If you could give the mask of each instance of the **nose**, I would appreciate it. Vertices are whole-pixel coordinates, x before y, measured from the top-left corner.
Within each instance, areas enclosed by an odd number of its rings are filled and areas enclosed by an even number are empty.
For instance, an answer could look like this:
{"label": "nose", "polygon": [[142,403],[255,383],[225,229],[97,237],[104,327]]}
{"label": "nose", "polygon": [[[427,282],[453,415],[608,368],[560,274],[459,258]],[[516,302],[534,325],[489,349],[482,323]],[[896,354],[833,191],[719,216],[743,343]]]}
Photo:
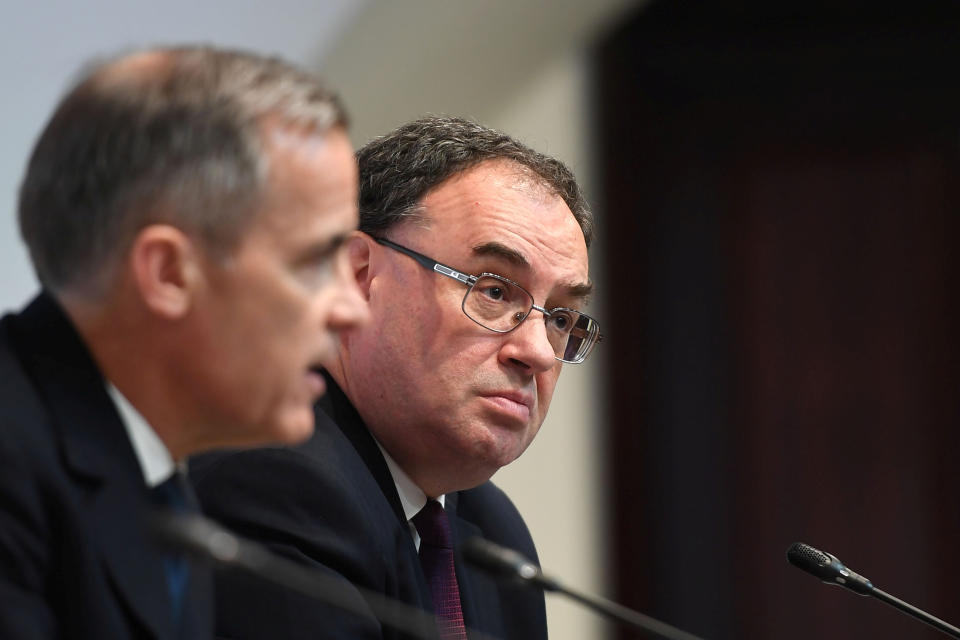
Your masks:
{"label": "nose", "polygon": [[542,315],[534,311],[521,324],[508,333],[504,334],[504,341],[499,353],[500,360],[531,374],[536,374],[550,369],[560,364],[555,357],[555,350],[548,339],[546,326]]}

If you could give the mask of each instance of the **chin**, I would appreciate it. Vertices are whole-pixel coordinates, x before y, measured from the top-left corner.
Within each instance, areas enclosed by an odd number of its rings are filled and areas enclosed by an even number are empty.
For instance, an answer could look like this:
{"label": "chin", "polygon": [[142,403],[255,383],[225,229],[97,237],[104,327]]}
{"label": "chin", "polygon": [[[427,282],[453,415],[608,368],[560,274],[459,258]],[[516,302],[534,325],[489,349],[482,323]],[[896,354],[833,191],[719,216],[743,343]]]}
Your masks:
{"label": "chin", "polygon": [[315,417],[311,406],[308,410],[302,411],[298,411],[296,416],[288,416],[277,424],[270,432],[273,443],[289,445],[297,444],[306,440],[313,434],[315,426]]}
{"label": "chin", "polygon": [[489,479],[497,470],[511,463],[521,456],[527,445],[516,442],[514,438],[505,439],[494,437],[488,444],[490,446],[483,446],[475,452],[475,460],[482,461],[483,470],[488,473],[485,479]]}

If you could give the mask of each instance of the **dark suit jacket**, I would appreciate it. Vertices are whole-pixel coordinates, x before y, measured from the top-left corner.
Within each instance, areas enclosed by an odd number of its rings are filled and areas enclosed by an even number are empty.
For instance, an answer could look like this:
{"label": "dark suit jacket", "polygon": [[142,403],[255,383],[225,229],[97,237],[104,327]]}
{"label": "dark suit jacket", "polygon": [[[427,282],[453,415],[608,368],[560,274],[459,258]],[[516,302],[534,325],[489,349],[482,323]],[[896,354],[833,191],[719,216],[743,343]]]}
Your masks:
{"label": "dark suit jacket", "polygon": [[[359,415],[334,382],[328,376],[328,393],[318,405],[316,433],[299,448],[279,448],[212,454],[190,461],[191,476],[205,512],[238,532],[265,543],[277,551],[321,571],[344,579],[343,592],[356,594],[350,583],[432,612],[431,598],[394,482],[383,457]],[[287,590],[259,581],[228,574],[217,577],[217,636],[228,638],[399,638],[403,635],[370,619],[323,607]],[[456,566],[466,625],[500,638],[531,640],[546,638],[546,621],[543,593],[500,583],[464,564],[457,555]],[[515,550],[536,561],[536,551],[524,522],[506,495],[489,482],[474,489],[446,495],[446,507],[455,537],[455,551],[463,540],[479,535]]]}
{"label": "dark suit jacket", "polygon": [[106,389],[104,380],[66,315],[49,295],[41,294],[20,315],[9,315],[0,320],[0,638],[165,639],[183,637],[208,637],[212,630],[210,569],[192,568],[191,608],[183,629],[174,629],[163,562],[165,552],[156,546],[146,530],[143,514],[151,501],[127,434]]}

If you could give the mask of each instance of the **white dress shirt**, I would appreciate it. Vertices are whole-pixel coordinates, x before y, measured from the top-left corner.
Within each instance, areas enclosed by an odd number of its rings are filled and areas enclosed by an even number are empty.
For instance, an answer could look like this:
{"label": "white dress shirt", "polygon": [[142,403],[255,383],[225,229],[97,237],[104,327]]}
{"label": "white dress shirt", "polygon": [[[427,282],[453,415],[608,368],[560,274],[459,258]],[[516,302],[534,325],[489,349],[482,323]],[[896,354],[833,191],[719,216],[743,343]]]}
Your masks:
{"label": "white dress shirt", "polygon": [[140,413],[123,395],[116,387],[107,382],[107,390],[116,407],[126,431],[144,477],[147,487],[154,488],[172,476],[178,469],[171,455],[163,443]]}
{"label": "white dress shirt", "polygon": [[[420,543],[420,537],[412,520],[426,504],[428,500],[426,495],[398,465],[378,441],[374,438],[384,457],[398,492],[405,517],[410,528],[416,548],[419,553]],[[445,506],[445,494],[434,498],[443,506]]]}

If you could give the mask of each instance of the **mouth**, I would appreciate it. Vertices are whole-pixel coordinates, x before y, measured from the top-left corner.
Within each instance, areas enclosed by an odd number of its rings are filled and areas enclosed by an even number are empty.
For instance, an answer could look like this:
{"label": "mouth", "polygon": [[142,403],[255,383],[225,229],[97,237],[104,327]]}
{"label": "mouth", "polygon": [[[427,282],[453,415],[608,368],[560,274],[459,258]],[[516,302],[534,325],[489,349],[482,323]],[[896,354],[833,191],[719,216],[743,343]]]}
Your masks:
{"label": "mouth", "polygon": [[481,397],[496,409],[498,413],[506,415],[525,424],[528,422],[533,411],[534,402],[533,397],[529,394],[513,390],[505,390],[482,393]]}
{"label": "mouth", "polygon": [[309,391],[316,399],[325,394],[327,388],[326,381],[323,375],[323,368],[319,366],[311,366],[306,373],[306,380]]}

